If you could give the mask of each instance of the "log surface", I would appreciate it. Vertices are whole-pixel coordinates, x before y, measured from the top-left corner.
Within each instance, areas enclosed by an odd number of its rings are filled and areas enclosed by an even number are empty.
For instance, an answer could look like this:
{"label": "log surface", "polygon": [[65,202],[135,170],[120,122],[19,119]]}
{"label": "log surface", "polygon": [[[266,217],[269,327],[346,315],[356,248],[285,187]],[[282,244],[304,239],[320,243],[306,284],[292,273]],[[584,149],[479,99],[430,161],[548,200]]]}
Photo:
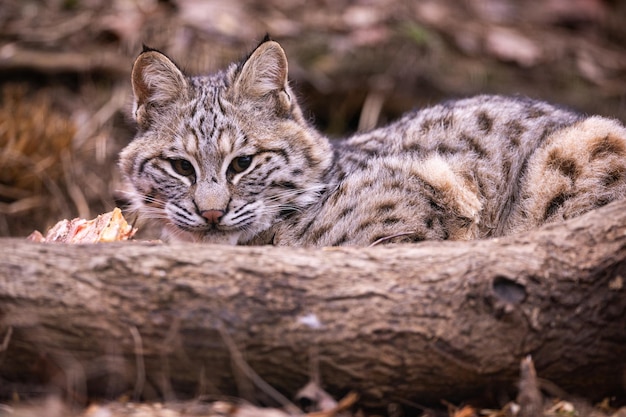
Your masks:
{"label": "log surface", "polygon": [[228,334],[247,363],[269,384],[290,396],[308,381],[311,352],[315,352],[323,385],[336,397],[349,390],[359,391],[365,404],[378,405],[399,401],[433,402],[463,398],[489,390],[515,386],[521,358],[531,354],[539,376],[570,392],[594,398],[622,393],[626,358],[626,202],[616,203],[569,221],[510,238],[465,242],[428,242],[416,245],[363,248],[298,249],[181,244],[127,243],[69,246],[0,238],[0,345],[0,382],[0,395],[6,395],[12,383],[34,381],[55,385],[79,395],[117,395],[127,389],[143,396],[202,393],[240,395],[249,387],[223,337]]}

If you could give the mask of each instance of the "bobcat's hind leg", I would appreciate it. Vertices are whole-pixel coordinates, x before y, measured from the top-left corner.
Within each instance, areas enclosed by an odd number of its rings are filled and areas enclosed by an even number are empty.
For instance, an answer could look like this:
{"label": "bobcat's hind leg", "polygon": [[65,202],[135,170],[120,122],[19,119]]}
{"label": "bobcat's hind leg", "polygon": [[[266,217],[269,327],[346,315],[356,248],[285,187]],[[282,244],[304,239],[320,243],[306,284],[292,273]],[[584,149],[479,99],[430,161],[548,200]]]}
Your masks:
{"label": "bobcat's hind leg", "polygon": [[575,217],[593,209],[607,204],[612,201],[626,197],[626,129],[620,122],[598,116],[594,116],[557,131],[548,136],[543,144],[531,157],[521,183],[519,198],[519,205],[515,207],[508,222],[507,234],[523,231],[547,222]]}

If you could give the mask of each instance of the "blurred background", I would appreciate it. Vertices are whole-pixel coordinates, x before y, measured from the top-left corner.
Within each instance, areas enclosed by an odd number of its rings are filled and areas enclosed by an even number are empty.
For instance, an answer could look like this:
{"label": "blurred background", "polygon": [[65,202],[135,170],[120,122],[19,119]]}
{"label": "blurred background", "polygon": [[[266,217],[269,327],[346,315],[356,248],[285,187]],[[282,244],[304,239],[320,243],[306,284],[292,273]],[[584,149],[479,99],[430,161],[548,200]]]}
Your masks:
{"label": "blurred background", "polygon": [[129,76],[132,63],[144,44],[166,52],[191,74],[214,71],[246,55],[268,33],[283,45],[289,58],[291,81],[315,126],[335,137],[387,123],[409,109],[432,104],[443,99],[483,93],[521,94],[554,102],[588,113],[597,113],[626,120],[626,2],[618,0],[146,0],[0,0],[0,236],[25,236],[35,229],[44,231],[62,218],[90,218],[123,203],[114,198],[123,187],[117,167],[117,154],[133,137],[134,126],[130,118],[131,96]]}

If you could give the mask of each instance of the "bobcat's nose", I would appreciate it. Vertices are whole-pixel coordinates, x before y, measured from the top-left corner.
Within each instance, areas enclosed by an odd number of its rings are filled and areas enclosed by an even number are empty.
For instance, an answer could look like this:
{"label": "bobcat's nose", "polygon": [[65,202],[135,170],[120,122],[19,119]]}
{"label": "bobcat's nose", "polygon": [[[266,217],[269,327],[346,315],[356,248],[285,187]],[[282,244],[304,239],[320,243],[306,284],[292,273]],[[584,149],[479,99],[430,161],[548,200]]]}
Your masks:
{"label": "bobcat's nose", "polygon": [[213,209],[211,210],[206,210],[201,212],[201,216],[207,219],[210,224],[217,224],[221,218],[225,213],[224,210],[221,210]]}

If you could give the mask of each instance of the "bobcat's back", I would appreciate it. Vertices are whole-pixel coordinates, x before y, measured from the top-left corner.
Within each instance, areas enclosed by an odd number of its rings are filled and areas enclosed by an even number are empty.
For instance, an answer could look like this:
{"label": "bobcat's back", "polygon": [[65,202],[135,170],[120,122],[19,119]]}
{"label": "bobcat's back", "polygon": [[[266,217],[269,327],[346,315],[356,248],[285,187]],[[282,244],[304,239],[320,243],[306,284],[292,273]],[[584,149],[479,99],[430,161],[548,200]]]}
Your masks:
{"label": "bobcat's back", "polygon": [[246,61],[214,76],[188,78],[164,55],[150,50],[139,56],[132,74],[140,133],[122,154],[121,165],[134,190],[138,208],[157,218],[179,238],[198,241],[240,243],[267,243],[302,246],[357,245],[431,239],[467,239],[500,236],[519,232],[555,220],[573,217],[626,195],[626,130],[619,122],[599,117],[587,117],[531,99],[483,96],[449,102],[406,115],[388,126],[332,144],[306,122],[287,83],[287,62],[279,45],[270,41],[261,44]]}

